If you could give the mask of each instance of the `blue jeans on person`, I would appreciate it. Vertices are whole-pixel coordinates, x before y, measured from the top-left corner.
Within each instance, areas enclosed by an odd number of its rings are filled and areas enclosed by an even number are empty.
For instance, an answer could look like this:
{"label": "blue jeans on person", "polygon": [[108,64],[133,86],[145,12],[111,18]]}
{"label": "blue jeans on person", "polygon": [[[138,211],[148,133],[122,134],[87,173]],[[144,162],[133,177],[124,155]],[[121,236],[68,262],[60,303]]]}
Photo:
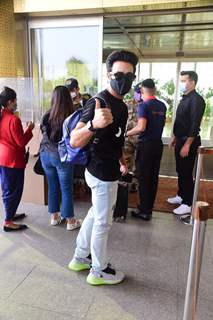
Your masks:
{"label": "blue jeans on person", "polygon": [[100,180],[92,175],[86,170],[85,175],[86,181],[91,190],[92,194],[92,206],[89,210],[87,215],[83,222],[79,233],[77,239],[77,245],[74,256],[76,259],[85,258],[91,253],[92,259],[92,270],[99,272],[107,267],[107,263],[108,263],[106,254],[107,246],[108,234],[112,224],[113,214],[113,209],[115,205],[117,196],[118,181],[104,181]]}
{"label": "blue jeans on person", "polygon": [[[61,215],[64,218],[71,218],[74,216],[73,197],[73,165],[66,163],[61,163],[58,153],[53,153],[45,151],[41,151],[40,156],[41,162],[47,178],[48,186],[48,210],[50,214],[59,212],[61,211]],[[60,209],[60,197],[61,199],[61,210]]]}
{"label": "blue jeans on person", "polygon": [[5,214],[5,222],[10,222],[13,218],[16,213],[18,207],[20,203],[23,191],[24,183],[24,173],[25,169],[22,169],[12,168],[0,166],[0,174],[2,193],[2,198],[4,206]]}

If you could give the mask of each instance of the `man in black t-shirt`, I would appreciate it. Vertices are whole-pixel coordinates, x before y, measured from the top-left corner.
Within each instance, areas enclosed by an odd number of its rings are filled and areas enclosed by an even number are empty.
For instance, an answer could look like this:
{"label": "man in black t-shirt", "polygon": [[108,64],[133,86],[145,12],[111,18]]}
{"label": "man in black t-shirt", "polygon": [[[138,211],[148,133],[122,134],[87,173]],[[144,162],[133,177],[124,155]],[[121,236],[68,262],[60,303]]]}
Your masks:
{"label": "man in black t-shirt", "polygon": [[[109,84],[106,90],[102,91],[98,95],[101,99],[91,99],[86,106],[81,119],[76,128],[72,133],[70,142],[73,147],[83,147],[89,143],[90,149],[90,159],[85,174],[86,181],[91,189],[92,195],[92,206],[84,220],[77,239],[77,246],[74,256],[69,265],[69,268],[74,271],[89,269],[91,270],[87,278],[87,282],[92,285],[113,284],[119,283],[124,279],[124,275],[121,271],[117,271],[108,263],[106,254],[108,234],[112,223],[113,209],[115,205],[117,194],[118,180],[121,174],[127,174],[127,167],[123,157],[122,148],[123,148],[125,131],[128,114],[127,107],[123,101],[123,97],[130,89],[135,78],[135,71],[138,60],[135,54],[127,51],[115,51],[109,55],[106,61],[107,73],[109,80]],[[102,104],[105,105],[102,109]]]}
{"label": "man in black t-shirt", "polygon": [[183,95],[177,109],[175,123],[174,121],[173,136],[170,145],[171,147],[175,147],[176,169],[178,176],[178,191],[176,196],[166,199],[171,204],[179,204],[179,207],[173,210],[173,213],[179,216],[190,214],[193,197],[194,188],[193,175],[193,169],[197,154],[197,150],[201,143],[200,135],[199,134],[201,121],[205,110],[205,100],[194,90],[198,79],[196,72],[192,71],[182,71],[180,74],[180,90],[182,91]]}

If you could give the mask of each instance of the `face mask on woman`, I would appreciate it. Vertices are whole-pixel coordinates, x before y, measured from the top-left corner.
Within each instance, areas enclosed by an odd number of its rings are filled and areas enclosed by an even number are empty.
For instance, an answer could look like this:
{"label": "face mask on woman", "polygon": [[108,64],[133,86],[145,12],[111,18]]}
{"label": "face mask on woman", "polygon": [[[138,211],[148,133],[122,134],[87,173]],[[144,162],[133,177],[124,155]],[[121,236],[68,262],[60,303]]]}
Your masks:
{"label": "face mask on woman", "polygon": [[76,92],[71,92],[70,94],[72,99],[76,98],[77,95]]}
{"label": "face mask on woman", "polygon": [[15,104],[11,107],[11,111],[14,112],[17,110],[17,103]]}

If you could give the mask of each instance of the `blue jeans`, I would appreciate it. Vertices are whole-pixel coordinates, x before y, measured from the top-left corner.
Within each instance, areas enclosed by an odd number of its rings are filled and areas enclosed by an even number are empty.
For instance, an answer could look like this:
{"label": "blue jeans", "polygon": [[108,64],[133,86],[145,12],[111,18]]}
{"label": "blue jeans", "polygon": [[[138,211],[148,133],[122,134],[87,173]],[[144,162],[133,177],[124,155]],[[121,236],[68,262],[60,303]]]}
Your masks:
{"label": "blue jeans", "polygon": [[91,252],[92,260],[92,269],[98,272],[105,269],[108,263],[106,254],[107,246],[108,234],[112,224],[113,213],[113,209],[115,205],[117,196],[118,181],[103,181],[98,179],[92,175],[86,170],[85,175],[86,181],[92,192],[92,207],[90,208],[86,217],[84,220],[77,238],[77,246],[74,257],[77,259],[87,257]]}
{"label": "blue jeans", "polygon": [[61,216],[64,218],[71,218],[74,216],[73,197],[73,166],[69,164],[65,163],[61,163],[60,159],[58,154],[50,153],[51,152],[42,151],[40,154],[41,162],[47,178],[48,186],[48,210],[50,214],[55,213],[60,211],[60,194],[61,196]]}
{"label": "blue jeans", "polygon": [[12,168],[0,166],[0,176],[2,192],[2,196],[5,212],[5,221],[11,221],[16,213],[18,207],[22,196],[24,184],[24,175],[25,169],[22,169]]}

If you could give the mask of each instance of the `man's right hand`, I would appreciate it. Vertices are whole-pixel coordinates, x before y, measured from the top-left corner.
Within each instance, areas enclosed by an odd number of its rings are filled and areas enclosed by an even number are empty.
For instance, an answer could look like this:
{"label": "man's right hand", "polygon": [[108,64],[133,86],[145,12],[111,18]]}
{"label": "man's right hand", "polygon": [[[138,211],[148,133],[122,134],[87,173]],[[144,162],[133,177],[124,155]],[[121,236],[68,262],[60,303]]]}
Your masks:
{"label": "man's right hand", "polygon": [[171,139],[170,144],[169,142],[169,147],[170,149],[174,147],[175,147],[176,143],[176,138],[174,135]]}
{"label": "man's right hand", "polygon": [[113,122],[113,117],[110,109],[106,107],[107,108],[101,108],[100,101],[97,99],[95,99],[96,103],[95,108],[95,112],[94,117],[92,121],[92,122],[94,129],[98,129],[107,127],[107,126]]}

